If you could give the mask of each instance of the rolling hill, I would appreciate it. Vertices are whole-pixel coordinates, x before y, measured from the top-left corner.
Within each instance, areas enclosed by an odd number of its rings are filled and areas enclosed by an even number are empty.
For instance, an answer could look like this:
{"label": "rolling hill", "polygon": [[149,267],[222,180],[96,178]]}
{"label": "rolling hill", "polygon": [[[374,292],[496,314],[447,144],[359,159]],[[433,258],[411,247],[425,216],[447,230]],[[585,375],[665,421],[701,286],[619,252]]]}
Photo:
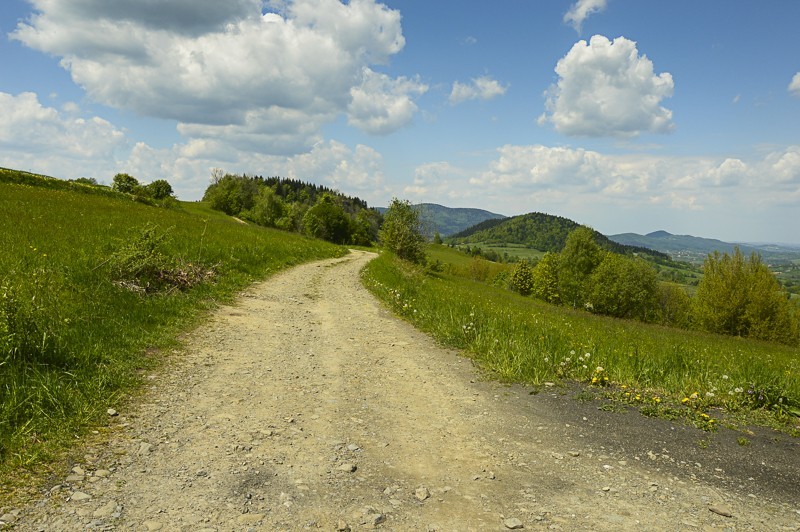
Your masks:
{"label": "rolling hill", "polygon": [[[487,220],[477,225],[455,234],[448,238],[449,243],[460,244],[507,245],[512,244],[525,246],[542,251],[560,252],[563,248],[569,233],[581,225],[576,222],[563,217],[537,212],[499,220]],[[654,249],[616,243],[595,230],[595,239],[600,246],[614,252],[624,254],[642,253],[663,259],[669,259],[666,255]]]}

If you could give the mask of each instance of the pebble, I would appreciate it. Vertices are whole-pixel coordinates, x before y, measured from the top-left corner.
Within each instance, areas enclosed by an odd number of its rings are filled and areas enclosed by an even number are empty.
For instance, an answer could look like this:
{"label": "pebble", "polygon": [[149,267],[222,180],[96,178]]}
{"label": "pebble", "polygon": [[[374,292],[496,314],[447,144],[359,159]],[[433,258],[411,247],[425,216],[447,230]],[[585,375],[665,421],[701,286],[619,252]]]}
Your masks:
{"label": "pebble", "polygon": [[350,473],[354,472],[358,469],[357,468],[356,464],[347,462],[348,463],[343,463],[336,468],[337,470],[346,472]]}
{"label": "pebble", "polygon": [[107,413],[110,417],[115,417],[119,415],[117,411],[116,410],[112,408],[108,408]]}
{"label": "pebble", "polygon": [[504,520],[504,526],[508,529],[515,530],[524,528],[523,523],[519,519],[515,518],[509,518]]}
{"label": "pebble", "polygon": [[144,442],[140,444],[138,452],[139,455],[143,455],[148,453],[152,451],[152,444]]}
{"label": "pebble", "polygon": [[368,516],[368,523],[373,525],[374,526],[378,525],[386,521],[386,517],[383,513],[380,513],[376,514],[372,514]]}
{"label": "pebble", "polygon": [[97,509],[92,515],[96,518],[101,518],[108,517],[115,513],[117,509],[117,503],[112,500],[103,506]]}
{"label": "pebble", "polygon": [[70,500],[74,502],[83,502],[91,499],[92,497],[89,495],[85,493],[80,491],[76,491],[71,495]]}
{"label": "pebble", "polygon": [[349,532],[352,530],[351,529],[347,522],[343,520],[339,520],[337,524],[336,531],[339,532]]}
{"label": "pebble", "polygon": [[420,487],[415,490],[415,497],[418,501],[422,502],[430,497],[430,493],[428,489],[424,487]]}
{"label": "pebble", "polygon": [[163,527],[162,523],[155,521],[146,521],[141,524],[147,529],[148,532],[155,532],[161,530]]}
{"label": "pebble", "polygon": [[713,506],[709,507],[709,511],[724,517],[732,517],[733,515],[730,509],[720,505],[716,505],[718,506]]}
{"label": "pebble", "polygon": [[112,473],[108,470],[104,469],[97,469],[94,474],[96,477],[105,478],[109,477]]}

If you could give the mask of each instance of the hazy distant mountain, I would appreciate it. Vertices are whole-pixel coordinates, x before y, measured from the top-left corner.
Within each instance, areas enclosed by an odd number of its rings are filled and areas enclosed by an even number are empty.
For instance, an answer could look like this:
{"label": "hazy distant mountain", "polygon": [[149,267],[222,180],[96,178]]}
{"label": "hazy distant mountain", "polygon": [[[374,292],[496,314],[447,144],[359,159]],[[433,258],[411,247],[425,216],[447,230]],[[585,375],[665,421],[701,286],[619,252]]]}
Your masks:
{"label": "hazy distant mountain", "polygon": [[[484,210],[471,208],[451,208],[436,204],[428,203],[422,203],[414,206],[420,209],[422,219],[425,225],[426,232],[431,236],[437,232],[444,237],[458,232],[490,219],[504,219],[505,216]],[[386,208],[377,208],[382,213],[386,212]]]}
{"label": "hazy distant mountain", "polygon": [[621,244],[643,247],[656,250],[671,255],[674,259],[697,263],[702,263],[709,254],[715,251],[731,254],[737,245],[745,255],[755,252],[761,254],[764,259],[777,258],[785,258],[786,254],[799,253],[797,248],[772,244],[738,244],[688,235],[675,235],[663,230],[643,235],[632,233],[626,233],[608,236],[610,239]]}

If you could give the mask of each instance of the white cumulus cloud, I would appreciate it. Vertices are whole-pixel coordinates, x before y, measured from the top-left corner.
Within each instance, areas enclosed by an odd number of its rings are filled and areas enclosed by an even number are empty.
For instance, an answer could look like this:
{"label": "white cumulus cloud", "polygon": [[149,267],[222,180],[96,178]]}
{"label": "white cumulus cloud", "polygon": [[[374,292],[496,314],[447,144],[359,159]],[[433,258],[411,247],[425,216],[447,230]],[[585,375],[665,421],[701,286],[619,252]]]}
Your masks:
{"label": "white cumulus cloud", "polygon": [[673,130],[672,112],[661,105],[662,100],[673,95],[674,85],[671,73],[655,74],[652,62],[644,55],[639,55],[635,42],[620,36],[612,41],[602,35],[594,35],[588,43],[582,39],[558,62],[555,71],[560,78],[546,93],[546,111],[539,119],[540,124],[551,122],[558,132],[569,135],[597,137],[601,136],[634,137],[644,132],[667,133]]}
{"label": "white cumulus cloud", "polygon": [[602,12],[607,6],[607,0],[578,0],[563,17],[563,21],[573,26],[576,31],[580,33],[583,22],[591,15],[595,13]]}
{"label": "white cumulus cloud", "polygon": [[15,95],[0,92],[0,158],[3,162],[3,166],[26,169],[34,161],[38,169],[43,161],[45,169],[55,172],[63,169],[67,161],[113,160],[117,151],[125,145],[126,141],[124,133],[107,121],[96,116],[84,117],[77,113],[74,105],[69,105],[66,112],[42,105],[35,93],[25,92]]}
{"label": "white cumulus cloud", "polygon": [[[350,122],[371,132],[385,133],[402,126],[417,109],[410,99],[421,91],[408,88],[409,80],[402,78],[369,85],[369,66],[385,63],[404,47],[400,13],[374,0],[300,0],[264,3],[260,0],[194,0],[118,2],[103,0],[30,0],[36,11],[28,21],[20,22],[11,37],[32,48],[61,58],[61,64],[94,101],[150,116],[177,120],[184,135],[206,138],[221,136],[268,153],[306,150],[319,141],[319,128],[354,107],[357,119]],[[358,101],[366,84],[375,99],[369,107]],[[262,5],[273,10],[262,14]]]}
{"label": "white cumulus cloud", "polygon": [[791,82],[788,87],[788,91],[795,96],[800,97],[800,71],[794,75]]}
{"label": "white cumulus cloud", "polygon": [[458,81],[454,82],[451,93],[448,100],[452,104],[457,104],[465,101],[478,99],[487,100],[503,95],[507,92],[507,87],[502,85],[497,81],[488,76],[483,76],[472,79],[470,83],[463,84]]}
{"label": "white cumulus cloud", "polygon": [[369,133],[381,135],[390,133],[408,124],[416,113],[418,108],[414,101],[414,96],[423,94],[428,91],[428,86],[422,83],[418,79],[400,78],[392,78],[385,74],[375,72],[365,67],[362,82],[359,86],[353,87],[350,91],[352,100],[348,106],[348,122],[353,125]]}

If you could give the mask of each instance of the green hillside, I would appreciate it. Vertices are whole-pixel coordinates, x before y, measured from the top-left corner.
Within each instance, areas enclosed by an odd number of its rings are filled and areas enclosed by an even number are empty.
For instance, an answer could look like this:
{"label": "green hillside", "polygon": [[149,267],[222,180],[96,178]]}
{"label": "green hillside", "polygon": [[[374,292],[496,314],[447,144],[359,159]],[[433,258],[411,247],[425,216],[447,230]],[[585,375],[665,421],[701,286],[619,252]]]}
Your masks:
{"label": "green hillside", "polygon": [[243,224],[200,203],[173,202],[175,208],[156,207],[134,201],[131,196],[107,189],[9,170],[0,171],[0,480],[14,467],[36,465],[42,458],[72,442],[90,426],[101,424],[107,408],[119,405],[147,369],[160,364],[177,343],[176,337],[219,301],[227,301],[248,284],[293,264],[347,253],[342,247],[290,233]]}
{"label": "green hillside", "polygon": [[[486,246],[498,246],[521,245],[544,252],[558,252],[563,248],[569,233],[581,225],[576,222],[563,217],[536,212],[500,220],[489,220],[453,235],[447,239],[448,243],[459,245],[470,244],[480,244]],[[662,253],[645,248],[618,244],[595,230],[595,241],[602,247],[613,252],[624,254],[641,253],[664,259],[670,258]]]}

